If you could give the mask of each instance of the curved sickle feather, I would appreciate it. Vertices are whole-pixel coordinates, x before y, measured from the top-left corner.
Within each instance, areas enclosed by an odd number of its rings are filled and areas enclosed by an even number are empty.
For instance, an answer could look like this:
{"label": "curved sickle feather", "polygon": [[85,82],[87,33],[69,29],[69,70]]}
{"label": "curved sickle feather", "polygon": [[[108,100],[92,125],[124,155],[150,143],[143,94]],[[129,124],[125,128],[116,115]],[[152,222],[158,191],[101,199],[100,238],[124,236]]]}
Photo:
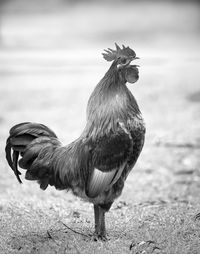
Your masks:
{"label": "curved sickle feather", "polygon": [[19,182],[19,183],[23,183],[22,182],[20,178],[19,175],[21,175],[21,173],[18,169],[17,162],[18,164],[19,152],[18,151],[14,151],[13,154],[13,170],[15,174],[17,179]]}
{"label": "curved sickle feather", "polygon": [[8,137],[5,150],[6,154],[6,158],[10,167],[11,167],[15,174],[17,179],[20,182],[18,183],[22,183],[21,179],[20,179],[19,175],[21,175],[21,173],[18,169],[17,165],[19,156],[19,152],[17,151],[13,151],[12,158],[11,155],[12,151],[11,150],[11,145],[10,140]]}

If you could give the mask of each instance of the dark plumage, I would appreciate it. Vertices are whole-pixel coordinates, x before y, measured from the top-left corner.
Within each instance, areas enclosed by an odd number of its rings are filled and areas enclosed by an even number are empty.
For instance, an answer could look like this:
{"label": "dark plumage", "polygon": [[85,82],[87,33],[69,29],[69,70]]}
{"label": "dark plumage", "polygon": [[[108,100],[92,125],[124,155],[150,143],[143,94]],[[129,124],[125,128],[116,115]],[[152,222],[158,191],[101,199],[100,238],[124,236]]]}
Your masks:
{"label": "dark plumage", "polygon": [[[66,146],[62,145],[54,132],[44,125],[35,123],[22,123],[12,127],[6,145],[6,157],[9,165],[13,170],[19,182],[21,183],[20,174],[18,166],[27,170],[25,177],[28,180],[35,180],[40,184],[40,188],[44,190],[50,185],[55,186],[56,189],[65,190],[71,190],[76,195],[94,204],[95,224],[95,236],[102,239],[106,238],[105,223],[105,212],[109,210],[114,200],[121,194],[127,175],[133,167],[136,162],[144,144],[145,128],[142,116],[136,101],[132,94],[126,86],[126,82],[134,83],[139,79],[137,65],[130,65],[131,61],[137,58],[135,52],[128,47],[120,48],[116,43],[116,50],[109,49],[103,55],[107,61],[113,61],[110,68],[102,79],[95,88],[89,99],[87,109],[87,124],[80,137],[72,143]],[[21,157],[18,163],[19,154]]]}

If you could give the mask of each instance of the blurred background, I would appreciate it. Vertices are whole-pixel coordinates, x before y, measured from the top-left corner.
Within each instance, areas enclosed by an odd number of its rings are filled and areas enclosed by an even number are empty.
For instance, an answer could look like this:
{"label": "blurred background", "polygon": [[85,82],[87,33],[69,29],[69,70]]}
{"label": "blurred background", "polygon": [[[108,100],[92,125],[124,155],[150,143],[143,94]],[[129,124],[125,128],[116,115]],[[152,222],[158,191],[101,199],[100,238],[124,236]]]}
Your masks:
{"label": "blurred background", "polygon": [[[168,173],[175,167],[190,167],[195,170],[199,166],[197,156],[198,149],[193,152],[186,150],[176,150],[175,154],[171,154],[171,150],[164,151],[160,148],[155,153],[154,148],[159,146],[178,147],[191,147],[197,149],[200,145],[200,121],[199,117],[200,101],[200,5],[198,1],[121,1],[107,0],[102,1],[48,0],[0,0],[0,125],[1,167],[4,173],[1,186],[8,187],[8,181],[14,182],[14,178],[9,171],[4,159],[4,145],[10,127],[19,122],[29,121],[40,122],[49,126],[56,132],[62,141],[68,143],[79,136],[85,124],[85,111],[88,98],[94,87],[102,77],[109,67],[109,63],[104,60],[101,54],[105,48],[113,48],[115,42],[129,46],[134,49],[140,58],[137,62],[140,66],[140,80],[134,85],[128,85],[138,102],[145,119],[147,127],[147,135],[145,148],[138,163],[138,168],[156,168],[164,164]],[[141,180],[145,186],[145,177]]]}

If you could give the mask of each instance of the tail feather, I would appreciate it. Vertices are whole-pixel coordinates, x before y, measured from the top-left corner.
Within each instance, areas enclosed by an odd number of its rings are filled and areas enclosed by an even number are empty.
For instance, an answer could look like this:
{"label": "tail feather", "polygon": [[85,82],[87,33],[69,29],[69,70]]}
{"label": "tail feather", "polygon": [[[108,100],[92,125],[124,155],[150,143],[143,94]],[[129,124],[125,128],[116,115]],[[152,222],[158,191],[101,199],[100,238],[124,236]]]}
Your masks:
{"label": "tail feather", "polygon": [[17,137],[10,137],[10,140],[13,146],[17,148],[19,145],[19,147],[21,146],[25,146],[29,144],[34,138],[33,136],[26,134],[22,134],[24,135],[17,135]]}
{"label": "tail feather", "polygon": [[9,165],[14,172],[19,183],[23,183],[20,178],[21,173],[18,169],[18,164],[19,154],[22,157],[19,161],[19,166],[27,170],[25,178],[29,180],[38,180],[42,189],[45,189],[48,185],[48,176],[50,168],[51,158],[55,149],[62,145],[58,140],[56,135],[54,132],[44,125],[35,123],[25,122],[26,123],[21,123],[14,126],[10,129],[10,135],[7,140],[5,150],[6,154],[6,158]]}
{"label": "tail feather", "polygon": [[14,126],[10,129],[10,137],[14,136],[18,135],[16,136],[27,134],[34,136],[32,137],[46,136],[53,137],[57,138],[56,134],[50,129],[46,126],[42,124],[27,122],[23,122],[25,123],[21,123]]}
{"label": "tail feather", "polygon": [[[21,179],[20,179],[19,175],[21,175],[21,173],[18,169],[17,165],[19,154],[19,152],[17,151],[13,151],[13,153],[11,152],[11,148],[12,148],[11,144],[8,138],[5,150],[6,154],[6,158],[9,165],[14,172],[18,181],[20,182],[18,183],[22,183]],[[11,153],[12,154],[12,158],[11,155]]]}
{"label": "tail feather", "polygon": [[48,185],[54,177],[54,173],[52,160],[54,155],[55,150],[61,147],[61,143],[55,138],[43,137],[41,137],[36,139],[33,142],[28,145],[25,151],[24,156],[20,159],[19,164],[21,168],[21,166],[27,169],[28,169],[26,173],[25,178],[28,180],[37,180],[40,185],[40,188],[44,190],[46,189]]}
{"label": "tail feather", "polygon": [[23,157],[21,158],[19,162],[19,166],[22,168],[27,169],[30,167],[29,164],[32,164],[35,159],[39,154],[41,150],[42,149],[46,147],[51,146],[51,143],[48,141],[51,141],[51,138],[45,137],[39,137],[35,139],[32,142],[27,145],[25,150],[24,151]]}

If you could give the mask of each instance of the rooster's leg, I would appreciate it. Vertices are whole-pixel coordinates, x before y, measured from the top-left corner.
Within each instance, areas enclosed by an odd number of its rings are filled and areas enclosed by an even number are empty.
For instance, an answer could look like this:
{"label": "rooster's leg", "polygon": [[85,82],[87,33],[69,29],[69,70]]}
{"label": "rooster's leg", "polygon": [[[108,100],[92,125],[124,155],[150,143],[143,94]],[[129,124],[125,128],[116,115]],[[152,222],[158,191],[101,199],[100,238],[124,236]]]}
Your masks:
{"label": "rooster's leg", "polygon": [[105,210],[100,207],[99,208],[99,220],[100,224],[99,233],[99,237],[105,240],[106,239],[106,235],[105,220]]}
{"label": "rooster's leg", "polygon": [[95,234],[98,235],[99,229],[99,206],[98,205],[94,205],[94,209],[95,223]]}
{"label": "rooster's leg", "polygon": [[94,205],[95,224],[95,239],[97,238],[99,239],[106,240],[106,236],[105,221],[105,210],[99,206],[98,205]]}

